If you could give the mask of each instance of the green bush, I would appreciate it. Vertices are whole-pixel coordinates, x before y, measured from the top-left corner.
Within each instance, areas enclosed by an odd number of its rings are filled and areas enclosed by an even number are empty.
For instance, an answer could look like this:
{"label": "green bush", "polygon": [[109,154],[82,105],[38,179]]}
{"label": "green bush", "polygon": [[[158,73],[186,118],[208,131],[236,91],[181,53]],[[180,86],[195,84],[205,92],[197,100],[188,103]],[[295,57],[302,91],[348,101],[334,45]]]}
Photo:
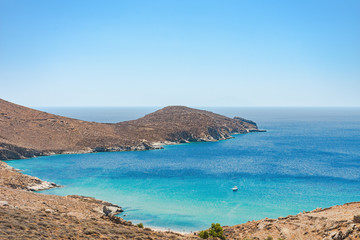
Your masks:
{"label": "green bush", "polygon": [[137,227],[142,228],[144,228],[143,223],[139,223],[138,225],[137,223]]}
{"label": "green bush", "polygon": [[204,231],[200,231],[199,236],[200,238],[207,239],[209,236],[209,234],[207,230],[202,230]]}
{"label": "green bush", "polygon": [[269,236],[265,239],[268,240],[273,240],[273,237]]}
{"label": "green bush", "polygon": [[224,233],[223,234],[223,229],[219,223],[212,223],[211,227],[207,230],[204,230],[199,233],[199,236],[204,239],[206,239],[210,237],[213,238],[218,238],[224,240],[226,239]]}

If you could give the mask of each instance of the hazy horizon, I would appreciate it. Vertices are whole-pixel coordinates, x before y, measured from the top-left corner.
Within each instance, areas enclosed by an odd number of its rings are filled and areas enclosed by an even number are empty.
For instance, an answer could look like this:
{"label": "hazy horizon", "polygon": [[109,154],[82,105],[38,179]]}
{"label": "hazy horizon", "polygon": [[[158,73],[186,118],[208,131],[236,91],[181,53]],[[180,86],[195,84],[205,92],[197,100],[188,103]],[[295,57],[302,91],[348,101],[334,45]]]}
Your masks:
{"label": "hazy horizon", "polygon": [[157,106],[153,105],[133,106],[105,106],[107,105],[101,106],[62,106],[58,105],[60,106],[27,106],[25,107],[34,108],[156,108],[154,107],[162,108],[170,106],[183,106],[193,108],[360,108],[360,106],[222,106],[218,105],[218,106],[214,105],[210,106],[202,106],[182,105],[169,105]]}
{"label": "hazy horizon", "polygon": [[82,107],[119,106],[161,106],[174,105],[197,106],[290,107],[360,107],[360,2],[356,0],[338,1],[334,0],[300,1],[271,0],[267,1],[225,1],[206,0],[190,1],[140,0],[126,1],[60,0],[48,1],[2,0],[0,4],[0,80],[2,91],[0,98],[25,106],[63,107],[74,106]]}

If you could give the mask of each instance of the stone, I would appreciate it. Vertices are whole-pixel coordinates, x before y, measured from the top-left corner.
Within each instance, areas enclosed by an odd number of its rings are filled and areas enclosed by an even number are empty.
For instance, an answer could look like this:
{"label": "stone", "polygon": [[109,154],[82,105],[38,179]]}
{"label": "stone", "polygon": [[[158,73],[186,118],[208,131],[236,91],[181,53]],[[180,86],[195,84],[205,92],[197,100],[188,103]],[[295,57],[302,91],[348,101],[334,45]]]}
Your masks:
{"label": "stone", "polygon": [[45,212],[48,213],[53,213],[55,211],[51,209],[45,209]]}
{"label": "stone", "polygon": [[113,216],[121,212],[123,212],[123,211],[120,207],[112,206],[104,206],[103,208],[103,212],[105,215],[106,216]]}
{"label": "stone", "polygon": [[338,231],[340,232],[335,232],[331,234],[331,238],[334,240],[343,240],[344,239],[344,235],[343,235],[342,231]]}
{"label": "stone", "polygon": [[0,206],[9,206],[7,201],[0,201]]}
{"label": "stone", "polygon": [[49,189],[57,187],[61,187],[55,184],[55,183],[44,181],[39,180],[40,182],[40,183],[32,185],[27,187],[28,190],[33,191],[40,191]]}

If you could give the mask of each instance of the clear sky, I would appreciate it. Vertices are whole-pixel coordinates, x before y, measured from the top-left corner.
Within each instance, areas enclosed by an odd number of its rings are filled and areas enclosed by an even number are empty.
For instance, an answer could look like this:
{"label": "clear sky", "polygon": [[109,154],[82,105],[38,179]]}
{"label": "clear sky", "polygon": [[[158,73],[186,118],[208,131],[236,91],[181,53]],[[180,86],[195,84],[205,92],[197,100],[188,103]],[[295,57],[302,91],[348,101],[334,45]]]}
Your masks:
{"label": "clear sky", "polygon": [[0,98],[28,106],[154,106],[177,105],[200,106],[360,106],[360,0],[300,0],[296,1],[282,0],[167,0],[161,1],[151,0],[100,0],[0,0]]}

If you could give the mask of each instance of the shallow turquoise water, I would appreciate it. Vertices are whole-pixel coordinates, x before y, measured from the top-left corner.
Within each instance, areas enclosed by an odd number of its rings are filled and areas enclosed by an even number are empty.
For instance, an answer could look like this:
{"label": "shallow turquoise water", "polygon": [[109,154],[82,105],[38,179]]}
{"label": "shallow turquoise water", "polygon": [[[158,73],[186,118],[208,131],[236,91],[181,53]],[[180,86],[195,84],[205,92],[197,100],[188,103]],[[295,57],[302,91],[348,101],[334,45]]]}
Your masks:
{"label": "shallow turquoise water", "polygon": [[[224,225],[232,225],[266,217],[272,218],[299,213],[300,211],[360,200],[360,108],[342,109],[246,109],[224,108],[214,110],[230,116],[239,115],[257,121],[260,127],[268,130],[268,132],[239,135],[232,139],[218,142],[184,144],[173,146],[168,146],[163,150],[136,152],[104,153],[69,155],[61,155],[8,162],[11,166],[24,170],[24,173],[36,176],[65,186],[66,187],[44,191],[44,193],[61,195],[76,194],[96,197],[118,204],[124,208],[127,219],[135,223],[142,222],[147,226],[183,231],[192,231],[206,228],[213,222],[218,222]],[[236,184],[240,191],[234,192],[230,189]]]}

